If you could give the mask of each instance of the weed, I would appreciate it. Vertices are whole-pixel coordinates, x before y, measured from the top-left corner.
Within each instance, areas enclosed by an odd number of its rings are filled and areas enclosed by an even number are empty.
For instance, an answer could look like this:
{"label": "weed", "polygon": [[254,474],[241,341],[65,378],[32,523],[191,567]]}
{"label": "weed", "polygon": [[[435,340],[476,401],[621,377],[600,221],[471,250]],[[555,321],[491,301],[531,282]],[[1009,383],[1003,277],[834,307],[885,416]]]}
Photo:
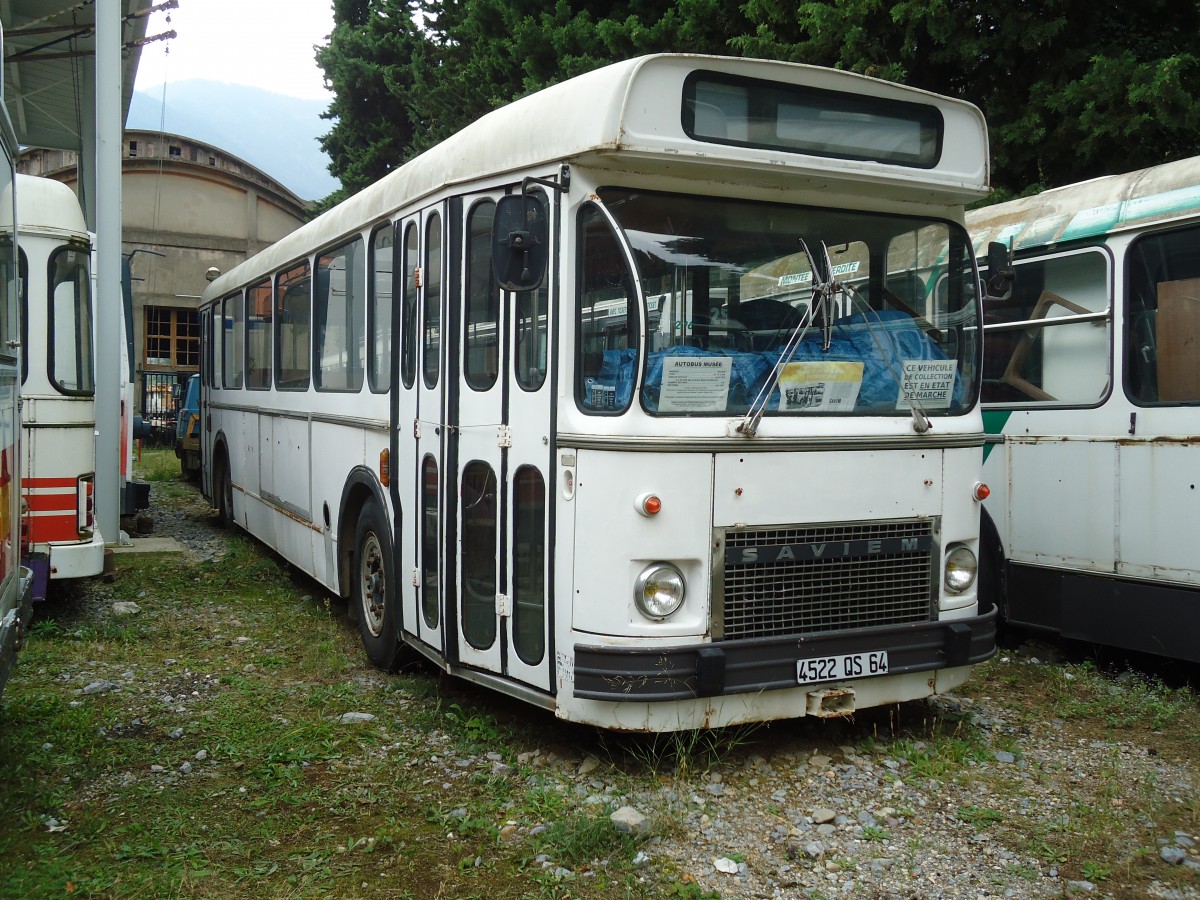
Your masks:
{"label": "weed", "polygon": [[476,711],[466,711],[459,703],[453,703],[444,714],[448,723],[453,726],[461,740],[472,746],[493,746],[501,740],[501,734],[494,719],[485,713]]}
{"label": "weed", "polygon": [[584,809],[571,812],[551,823],[549,827],[535,838],[535,846],[539,852],[548,854],[558,863],[569,868],[579,867],[595,860],[607,859],[611,862],[628,863],[636,853],[639,841],[633,834],[617,830],[603,810]]}
{"label": "weed", "polygon": [[677,880],[669,883],[663,887],[663,896],[670,898],[679,898],[679,900],[721,900],[721,894],[716,891],[708,891],[694,881]]}
{"label": "weed", "polygon": [[708,773],[738,750],[752,743],[761,726],[747,725],[718,729],[692,729],[628,737],[619,747],[644,769],[657,774],[667,774],[679,781],[688,781],[694,776]]}
{"label": "weed", "polygon": [[1006,871],[1014,877],[1026,880],[1034,880],[1040,877],[1040,872],[1036,867],[1022,863],[1008,863]]}
{"label": "weed", "polygon": [[1004,821],[1006,815],[1001,811],[989,808],[971,805],[958,808],[956,815],[958,819],[974,826],[984,825]]}

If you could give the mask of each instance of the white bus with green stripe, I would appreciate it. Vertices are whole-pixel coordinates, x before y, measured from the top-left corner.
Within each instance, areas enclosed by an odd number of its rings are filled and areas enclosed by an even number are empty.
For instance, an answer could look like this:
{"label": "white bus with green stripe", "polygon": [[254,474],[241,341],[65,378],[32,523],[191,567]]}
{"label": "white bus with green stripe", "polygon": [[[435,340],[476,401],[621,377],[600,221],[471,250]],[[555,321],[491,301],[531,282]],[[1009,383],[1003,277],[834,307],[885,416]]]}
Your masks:
{"label": "white bus with green stripe", "polygon": [[985,350],[982,397],[989,442],[985,450],[985,480],[991,489],[982,524],[982,591],[994,597],[1008,623],[1128,650],[1200,662],[1200,311],[1200,161],[1199,157],[1122,175],[1098,179],[970,212],[967,220],[977,248],[998,240],[1012,248],[1015,259],[1008,296],[985,298]]}

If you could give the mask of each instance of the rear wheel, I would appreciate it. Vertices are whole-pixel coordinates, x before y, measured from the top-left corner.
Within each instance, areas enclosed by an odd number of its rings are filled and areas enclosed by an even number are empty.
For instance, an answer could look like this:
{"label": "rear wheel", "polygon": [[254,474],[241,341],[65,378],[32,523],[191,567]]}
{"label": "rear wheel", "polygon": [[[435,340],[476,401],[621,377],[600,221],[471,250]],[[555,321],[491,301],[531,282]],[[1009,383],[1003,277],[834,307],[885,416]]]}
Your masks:
{"label": "rear wheel", "polygon": [[396,586],[393,575],[390,531],[378,503],[370,500],[361,512],[356,527],[352,572],[354,580],[351,602],[364,649],[370,662],[381,669],[394,670],[400,659],[402,645],[399,636],[397,603],[394,597]]}

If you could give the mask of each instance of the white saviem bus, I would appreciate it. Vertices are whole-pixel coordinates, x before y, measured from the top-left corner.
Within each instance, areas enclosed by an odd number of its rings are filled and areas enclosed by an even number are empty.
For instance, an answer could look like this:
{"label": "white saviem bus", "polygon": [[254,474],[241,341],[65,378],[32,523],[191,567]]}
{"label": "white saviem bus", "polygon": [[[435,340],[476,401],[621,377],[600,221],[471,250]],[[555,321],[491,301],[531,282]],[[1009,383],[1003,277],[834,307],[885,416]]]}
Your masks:
{"label": "white saviem bus", "polygon": [[843,72],[771,62],[667,54],[630,60],[575,78],[497,110],[214,281],[202,302],[204,483],[224,514],[351,602],[369,658],[385,668],[415,650],[448,671],[553,710],[559,717],[606,727],[659,731],[808,715],[833,716],[955,688],[994,650],[994,610],[978,608],[975,579],[983,434],[979,408],[979,280],[962,210],[988,192],[986,125],[971,105]]}
{"label": "white saviem bus", "polygon": [[21,418],[23,437],[22,496],[25,564],[32,570],[34,600],[45,599],[50,581],[91,576],[102,572],[105,544],[94,518],[95,428],[93,334],[91,310],[90,240],[78,200],[69,186],[49,179],[17,175],[19,264],[21,276],[22,339]]}
{"label": "white saviem bus", "polygon": [[1095,643],[1200,662],[1200,563],[1195,536],[1200,528],[1200,205],[1199,157],[1126,174],[1093,180],[971,212],[967,221],[978,245],[995,240],[1012,246],[1016,262],[1006,296],[987,299],[983,397],[989,442],[985,471],[992,493],[984,507],[985,591],[996,598],[1008,622]]}

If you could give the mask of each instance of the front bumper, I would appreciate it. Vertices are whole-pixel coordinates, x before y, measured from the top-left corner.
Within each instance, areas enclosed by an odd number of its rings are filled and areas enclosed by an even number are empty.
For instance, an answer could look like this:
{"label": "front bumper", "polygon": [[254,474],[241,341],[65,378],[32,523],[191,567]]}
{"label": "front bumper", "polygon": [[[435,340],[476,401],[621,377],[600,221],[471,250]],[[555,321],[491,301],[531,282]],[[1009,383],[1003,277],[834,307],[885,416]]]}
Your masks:
{"label": "front bumper", "polygon": [[797,687],[797,662],[801,659],[887,650],[890,670],[878,678],[977,664],[991,658],[996,652],[996,610],[995,606],[974,617],[830,632],[812,635],[747,639],[662,648],[575,645],[574,692],[575,698],[605,701],[673,701]]}

